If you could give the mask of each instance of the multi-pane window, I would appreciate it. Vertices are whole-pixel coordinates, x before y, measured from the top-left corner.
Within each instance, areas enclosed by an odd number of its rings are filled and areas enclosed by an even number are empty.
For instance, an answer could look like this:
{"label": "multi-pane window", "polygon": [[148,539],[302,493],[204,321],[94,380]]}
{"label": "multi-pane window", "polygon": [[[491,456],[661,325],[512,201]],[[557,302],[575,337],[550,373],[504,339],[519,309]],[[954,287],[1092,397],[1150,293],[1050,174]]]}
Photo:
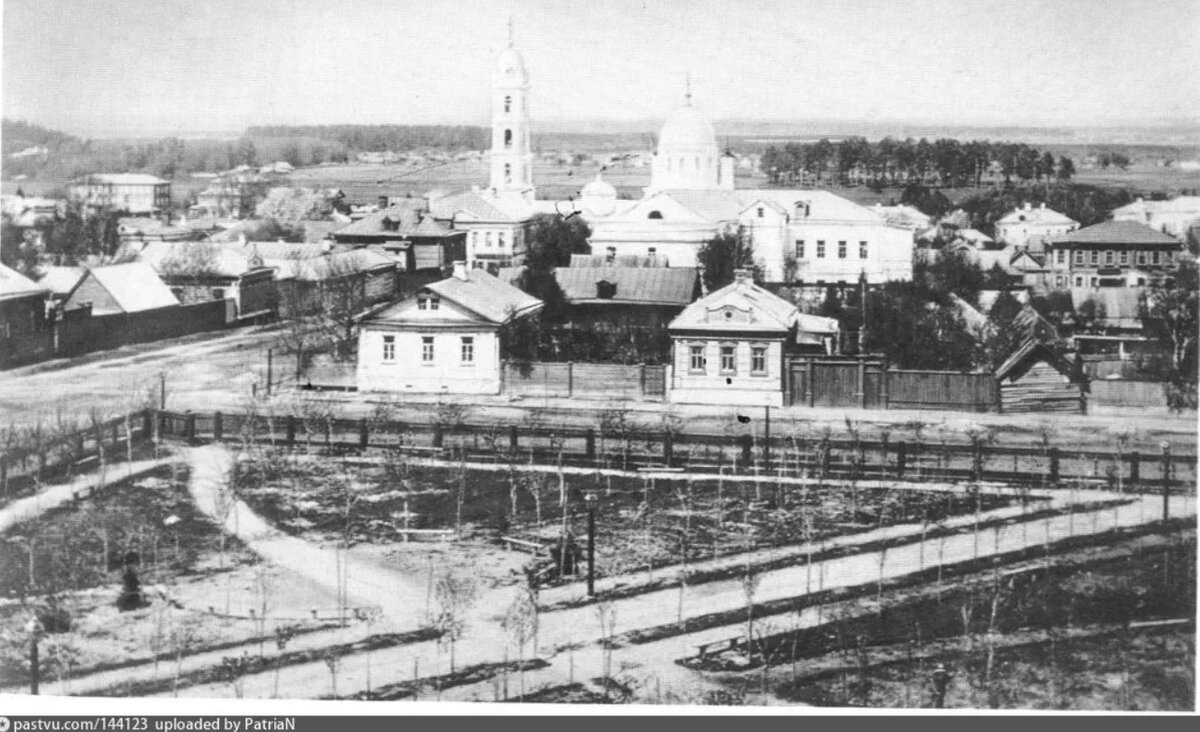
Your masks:
{"label": "multi-pane window", "polygon": [[428,298],[425,296],[418,296],[417,301],[417,309],[423,311],[428,309]]}
{"label": "multi-pane window", "polygon": [[1142,251],[1137,251],[1137,264],[1141,265],[1145,264],[1146,260],[1146,252]]}
{"label": "multi-pane window", "polygon": [[1081,276],[1076,276],[1075,279],[1075,287],[1079,287],[1083,286],[1083,282],[1084,278]]}
{"label": "multi-pane window", "polygon": [[689,348],[689,371],[695,373],[704,373],[706,369],[706,363],[703,345],[691,345]]}
{"label": "multi-pane window", "polygon": [[461,359],[462,363],[467,364],[474,362],[474,338],[469,336],[465,336],[461,338]]}
{"label": "multi-pane window", "polygon": [[1151,254],[1151,265],[1155,265],[1159,264],[1160,260],[1158,251],[1153,251]]}
{"label": "multi-pane window", "polygon": [[795,254],[798,259],[803,259],[805,256],[805,240],[795,240]]}
{"label": "multi-pane window", "polygon": [[732,374],[736,373],[736,346],[732,345],[722,345],[720,348],[720,370],[722,374]]}
{"label": "multi-pane window", "polygon": [[1099,262],[1099,250],[1091,250],[1089,256],[1089,263],[1092,265],[1097,265]]}
{"label": "multi-pane window", "polygon": [[1129,250],[1122,250],[1119,255],[1119,263],[1122,265],[1129,265]]}
{"label": "multi-pane window", "polygon": [[818,240],[816,244],[816,258],[825,258],[825,240]]}
{"label": "multi-pane window", "polygon": [[1060,265],[1065,264],[1066,255],[1066,251],[1061,249],[1056,251],[1055,255],[1056,263]]}
{"label": "multi-pane window", "polygon": [[383,340],[382,355],[384,361],[395,361],[395,335],[384,335]]}
{"label": "multi-pane window", "polygon": [[437,297],[430,297],[428,300],[429,310],[438,310],[439,308],[440,299]]}
{"label": "multi-pane window", "polygon": [[497,236],[498,240],[498,245],[501,249],[505,247],[506,240],[504,232],[499,232]]}
{"label": "multi-pane window", "polygon": [[1082,266],[1084,263],[1084,252],[1081,250],[1076,250],[1074,253],[1074,264],[1077,266]]}
{"label": "multi-pane window", "polygon": [[422,339],[422,362],[427,363],[432,363],[434,360],[434,338],[431,336],[424,336]]}
{"label": "multi-pane window", "polygon": [[847,241],[838,241],[838,259],[845,259],[847,255]]}
{"label": "multi-pane window", "polygon": [[859,259],[868,259],[868,241],[859,241]]}
{"label": "multi-pane window", "polygon": [[767,346],[752,346],[751,351],[751,373],[754,375],[765,375],[767,372]]}
{"label": "multi-pane window", "polygon": [[758,207],[757,210],[757,217],[760,218],[764,218],[764,215],[765,211],[763,207]]}
{"label": "multi-pane window", "polygon": [[1106,265],[1111,265],[1115,263],[1115,252],[1112,250],[1106,250],[1104,256],[1104,261]]}

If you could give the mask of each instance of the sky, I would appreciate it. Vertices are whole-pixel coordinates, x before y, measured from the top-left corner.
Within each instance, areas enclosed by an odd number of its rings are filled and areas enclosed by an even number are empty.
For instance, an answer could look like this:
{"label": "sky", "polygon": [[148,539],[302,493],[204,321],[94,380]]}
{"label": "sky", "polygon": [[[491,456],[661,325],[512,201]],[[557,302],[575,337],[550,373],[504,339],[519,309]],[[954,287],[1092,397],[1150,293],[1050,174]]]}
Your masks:
{"label": "sky", "polygon": [[29,0],[3,0],[3,114],[89,136],[237,131],[254,124],[389,123],[488,124],[490,79],[496,55],[507,42],[509,17],[531,78],[531,109],[535,121],[663,119],[682,99],[686,76],[691,75],[695,104],[716,119],[899,121],[951,125],[1084,126],[1200,121],[1200,3],[1195,0],[550,0]]}

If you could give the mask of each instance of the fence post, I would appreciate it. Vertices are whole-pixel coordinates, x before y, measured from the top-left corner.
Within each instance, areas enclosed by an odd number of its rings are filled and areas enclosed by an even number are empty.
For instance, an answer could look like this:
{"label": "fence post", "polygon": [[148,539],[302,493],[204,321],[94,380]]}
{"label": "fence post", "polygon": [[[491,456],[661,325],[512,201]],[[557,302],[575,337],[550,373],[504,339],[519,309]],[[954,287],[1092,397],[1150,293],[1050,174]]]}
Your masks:
{"label": "fence post", "polygon": [[567,397],[573,396],[573,362],[567,362]]}
{"label": "fence post", "polygon": [[908,446],[907,441],[900,441],[897,446],[896,471],[896,476],[903,479],[906,469],[907,450]]}
{"label": "fence post", "polygon": [[214,442],[222,442],[223,424],[223,420],[222,415],[219,411],[214,413],[213,424],[213,436]]}
{"label": "fence post", "polygon": [[982,480],[983,466],[983,447],[981,442],[977,441],[973,446],[972,478],[974,482],[978,482]]}
{"label": "fence post", "polygon": [[1131,489],[1135,488],[1140,481],[1140,465],[1141,457],[1139,452],[1135,451],[1130,454],[1130,468],[1129,483]]}
{"label": "fence post", "polygon": [[669,430],[664,431],[662,442],[663,446],[663,455],[667,467],[674,467],[673,454],[673,433]]}
{"label": "fence post", "polygon": [[[889,372],[888,363],[885,359],[880,366],[881,400],[883,410],[889,410],[890,395]],[[886,451],[885,453],[885,462],[886,460]]]}
{"label": "fence post", "polygon": [[595,429],[588,427],[585,438],[586,452],[586,457],[590,460],[594,460],[595,456]]}
{"label": "fence post", "polygon": [[368,420],[365,418],[360,419],[359,441],[360,449],[365,450],[367,449],[369,438]]}
{"label": "fence post", "polygon": [[440,449],[443,445],[443,426],[440,424],[433,424],[432,447]]}
{"label": "fence post", "polygon": [[1060,468],[1060,449],[1056,447],[1052,447],[1049,451],[1050,464],[1049,469],[1049,478],[1051,485],[1055,485],[1059,482]]}
{"label": "fence post", "polygon": [[195,433],[196,415],[189,410],[185,413],[185,426],[184,430],[185,434],[185,439],[191,441],[195,439]]}
{"label": "fence post", "polygon": [[296,431],[295,417],[291,415],[287,416],[286,429],[286,440],[289,449],[294,448],[295,443]]}
{"label": "fence post", "polygon": [[644,398],[646,391],[646,365],[643,363],[639,365],[639,396]]}
{"label": "fence post", "polygon": [[509,450],[515,453],[519,447],[519,433],[517,425],[510,425],[509,440]]}
{"label": "fence post", "polygon": [[151,439],[153,434],[153,422],[152,409],[148,408],[142,411],[142,429],[145,439]]}
{"label": "fence post", "polygon": [[867,405],[866,365],[865,359],[860,356],[858,360],[858,382],[860,407],[865,409]]}
{"label": "fence post", "polygon": [[1170,445],[1166,440],[1161,443],[1162,456],[1161,475],[1162,483],[1162,519],[1165,523],[1169,518],[1169,501],[1171,466],[1171,458]]}
{"label": "fence post", "polygon": [[740,439],[741,441],[741,468],[746,471],[752,464],[752,459],[751,455],[752,449],[752,439],[750,435],[742,435]]}

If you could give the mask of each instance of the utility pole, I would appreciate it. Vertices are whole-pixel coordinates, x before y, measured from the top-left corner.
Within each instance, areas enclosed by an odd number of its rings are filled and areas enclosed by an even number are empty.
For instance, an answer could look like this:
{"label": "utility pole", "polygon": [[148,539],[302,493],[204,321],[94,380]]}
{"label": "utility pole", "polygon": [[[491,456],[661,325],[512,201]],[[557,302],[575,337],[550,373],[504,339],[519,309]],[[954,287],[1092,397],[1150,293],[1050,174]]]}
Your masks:
{"label": "utility pole", "polygon": [[166,398],[166,389],[165,384],[166,378],[165,371],[160,371],[160,411],[165,410]]}
{"label": "utility pole", "polygon": [[1169,518],[1169,503],[1171,463],[1170,443],[1164,440],[1160,445],[1162,452],[1162,462],[1161,466],[1162,480],[1162,519],[1165,523]]}
{"label": "utility pole", "polygon": [[272,390],[273,368],[273,348],[268,348],[267,357],[267,368],[266,391],[266,395],[270,397]]}

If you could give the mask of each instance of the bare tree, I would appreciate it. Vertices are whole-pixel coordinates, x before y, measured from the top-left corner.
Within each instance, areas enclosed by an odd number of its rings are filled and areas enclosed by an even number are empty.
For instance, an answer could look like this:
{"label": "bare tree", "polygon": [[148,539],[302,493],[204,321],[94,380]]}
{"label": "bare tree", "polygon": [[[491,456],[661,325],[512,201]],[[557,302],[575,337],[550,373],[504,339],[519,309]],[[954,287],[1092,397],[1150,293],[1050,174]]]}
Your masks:
{"label": "bare tree", "polygon": [[440,634],[439,643],[449,644],[451,673],[455,667],[455,651],[457,642],[465,632],[468,611],[477,598],[477,590],[473,579],[461,577],[446,573],[439,578],[435,585],[434,592],[438,607],[438,612],[433,624]]}

